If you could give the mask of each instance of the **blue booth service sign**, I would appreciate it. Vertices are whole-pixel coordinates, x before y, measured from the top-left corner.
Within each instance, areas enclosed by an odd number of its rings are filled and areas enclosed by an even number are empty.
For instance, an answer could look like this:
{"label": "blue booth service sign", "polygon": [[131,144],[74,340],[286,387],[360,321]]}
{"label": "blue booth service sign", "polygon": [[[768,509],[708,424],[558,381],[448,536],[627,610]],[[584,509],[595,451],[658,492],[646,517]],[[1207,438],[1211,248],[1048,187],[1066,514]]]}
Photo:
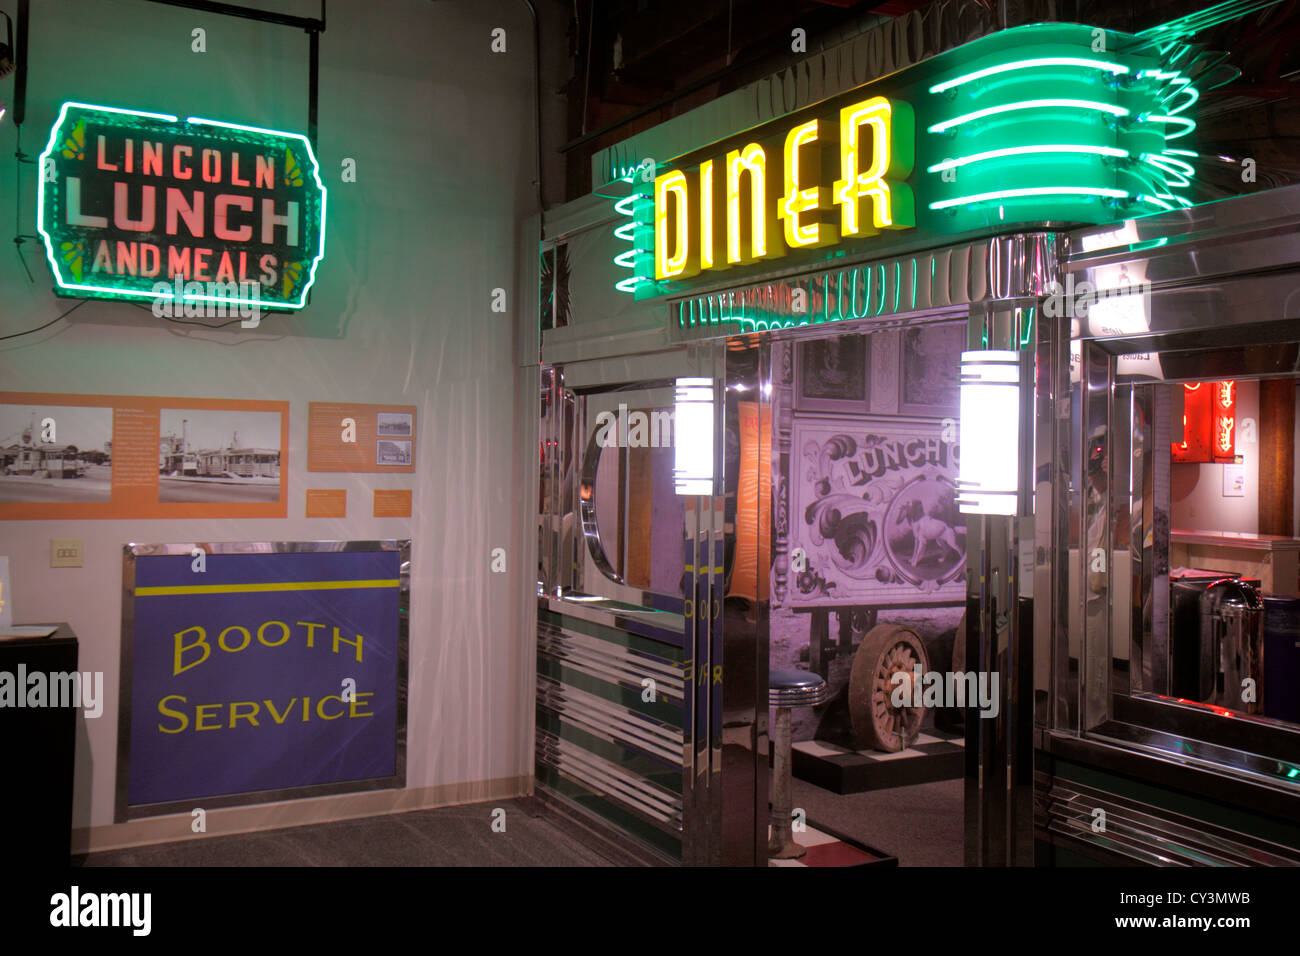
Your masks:
{"label": "blue booth service sign", "polygon": [[131,546],[127,548],[123,645],[123,699],[131,704],[121,719],[119,816],[138,815],[140,808],[203,800],[210,806],[256,800],[234,795],[262,794],[266,800],[353,789],[403,785],[406,576],[404,542],[317,542],[262,545]]}

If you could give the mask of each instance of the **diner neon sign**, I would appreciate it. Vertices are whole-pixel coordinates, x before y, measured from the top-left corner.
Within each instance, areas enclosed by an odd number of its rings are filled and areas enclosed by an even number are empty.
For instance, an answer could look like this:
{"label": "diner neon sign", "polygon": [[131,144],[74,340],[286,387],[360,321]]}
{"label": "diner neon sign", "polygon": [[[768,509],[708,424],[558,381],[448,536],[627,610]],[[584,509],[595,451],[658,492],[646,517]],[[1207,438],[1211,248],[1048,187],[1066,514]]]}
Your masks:
{"label": "diner neon sign", "polygon": [[1031,24],[992,34],[854,90],[673,157],[643,158],[662,139],[681,145],[674,135],[636,137],[605,150],[616,210],[618,289],[639,298],[689,293],[715,285],[724,269],[757,272],[756,264],[817,268],[840,256],[896,255],[924,247],[928,242],[989,235],[1021,225],[1106,223],[1187,205],[1199,155],[1190,147],[1199,65],[1191,49],[1175,42],[1157,49],[1115,31],[1100,31],[1081,24]]}
{"label": "diner neon sign", "polygon": [[[906,229],[916,225],[912,189],[903,181],[912,172],[914,120],[910,105],[876,96],[842,107],[832,123],[818,117],[798,123],[788,131],[779,151],[755,141],[700,163],[693,176],[678,168],[657,176],[654,185],[654,268],[656,280],[690,277],[708,269],[720,269],[783,256],[787,251],[829,245],[844,238],[874,235],[884,229]],[[837,159],[838,177],[829,183],[818,181],[826,150]]]}

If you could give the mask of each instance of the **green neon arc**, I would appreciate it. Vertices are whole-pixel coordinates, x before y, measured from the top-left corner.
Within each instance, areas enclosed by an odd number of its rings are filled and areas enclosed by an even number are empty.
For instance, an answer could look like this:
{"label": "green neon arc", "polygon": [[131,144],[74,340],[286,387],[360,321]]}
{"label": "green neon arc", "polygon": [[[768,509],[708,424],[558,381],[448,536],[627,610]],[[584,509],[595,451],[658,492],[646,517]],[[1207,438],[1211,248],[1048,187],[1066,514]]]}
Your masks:
{"label": "green neon arc", "polygon": [[1053,195],[1125,199],[1130,195],[1127,191],[1113,188],[1073,186],[1046,186],[1044,187],[1026,187],[993,191],[938,201],[930,204],[929,209],[937,210],[959,205],[1003,199]]}
{"label": "green neon arc", "polygon": [[1126,74],[1130,72],[1128,67],[1122,64],[1097,59],[1074,57],[1044,57],[1015,61],[990,67],[959,76],[928,88],[931,94],[940,93],[979,79],[1011,71],[1048,66],[1073,66],[1096,69],[1115,75]]}
{"label": "green neon arc", "polygon": [[1105,112],[1118,117],[1128,116],[1130,112],[1127,108],[1096,101],[1077,99],[1033,99],[986,108],[938,123],[928,128],[929,133],[940,133],[968,122],[1003,113],[1028,109],[1045,108],[1073,108]]}
{"label": "green neon arc", "polygon": [[[325,248],[327,191],[319,174],[319,164],[307,136],[300,134],[189,116],[186,125],[212,126],[276,136],[301,141],[311,165],[311,173],[320,191],[319,249],[313,258],[306,282],[301,289],[298,303],[270,302],[263,299],[247,299],[241,296],[182,295],[183,301],[211,301],[234,305],[257,305],[261,308],[299,310],[305,307],[308,294],[314,284],[317,268],[324,255]],[[63,282],[53,248],[53,239],[45,227],[45,177],[41,175],[38,179],[37,230],[43,240],[52,274],[61,290],[97,293],[119,297],[175,300],[175,293],[136,290],[82,283]],[[53,154],[58,135],[66,120],[69,109],[79,109],[158,120],[170,123],[180,123],[178,116],[69,101],[62,105],[59,116],[51,130],[48,142],[38,161],[43,169],[46,159]]]}
{"label": "green neon arc", "polygon": [[1131,154],[1126,150],[1114,147],[1083,145],[1028,145],[986,151],[954,159],[948,159],[929,167],[927,171],[933,173],[955,168],[990,159],[1038,154],[1053,154],[1072,153],[1098,155],[1119,158],[1127,158]]}
{"label": "green neon arc", "polygon": [[1166,140],[1176,139],[1189,134],[1195,129],[1197,124],[1189,118],[1177,115],[1165,115],[1143,114],[1140,118],[1140,122],[1149,122],[1165,124],[1177,124],[1183,127],[1176,133],[1166,133]]}

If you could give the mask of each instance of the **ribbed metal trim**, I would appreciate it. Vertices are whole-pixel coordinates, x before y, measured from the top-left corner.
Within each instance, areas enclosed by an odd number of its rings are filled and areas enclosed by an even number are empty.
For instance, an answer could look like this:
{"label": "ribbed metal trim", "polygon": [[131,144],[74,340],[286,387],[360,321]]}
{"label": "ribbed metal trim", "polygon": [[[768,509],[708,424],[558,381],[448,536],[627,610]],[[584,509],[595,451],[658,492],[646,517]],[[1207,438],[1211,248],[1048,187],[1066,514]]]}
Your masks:
{"label": "ribbed metal trim", "polygon": [[684,678],[680,667],[667,660],[542,621],[538,625],[538,654],[583,673],[637,692],[642,690],[642,680],[653,679],[657,695],[680,704],[684,699]]}
{"label": "ribbed metal trim", "polygon": [[616,703],[540,674],[537,678],[537,705],[556,714],[567,723],[610,742],[654,757],[676,768],[684,766],[684,739],[682,729],[653,719]]}
{"label": "ribbed metal trim", "polygon": [[829,688],[824,681],[815,688],[783,689],[769,688],[769,706],[776,707],[816,706],[826,702],[829,698]]}
{"label": "ribbed metal trim", "polygon": [[542,728],[537,728],[536,755],[538,761],[591,790],[595,795],[615,803],[669,832],[680,832],[682,828],[682,801],[679,795],[586,750],[576,743],[562,739]]}
{"label": "ribbed metal trim", "polygon": [[[1300,866],[1300,850],[1279,844],[1130,799],[1039,773],[1035,775],[1035,824],[1040,828],[1143,863],[1159,866]],[[1104,812],[1104,818],[1096,814],[1097,809]]]}

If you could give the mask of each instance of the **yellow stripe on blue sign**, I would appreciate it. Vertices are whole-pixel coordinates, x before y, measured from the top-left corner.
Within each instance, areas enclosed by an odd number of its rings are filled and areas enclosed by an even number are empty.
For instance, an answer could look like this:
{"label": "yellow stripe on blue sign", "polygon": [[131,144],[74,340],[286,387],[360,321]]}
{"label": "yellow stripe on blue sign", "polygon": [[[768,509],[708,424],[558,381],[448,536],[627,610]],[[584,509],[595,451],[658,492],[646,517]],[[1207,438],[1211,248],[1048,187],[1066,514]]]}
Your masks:
{"label": "yellow stripe on blue sign", "polygon": [[367,589],[392,588],[400,587],[400,579],[364,579],[351,580],[282,582],[206,585],[137,587],[134,592],[136,597],[178,595],[297,591]]}

